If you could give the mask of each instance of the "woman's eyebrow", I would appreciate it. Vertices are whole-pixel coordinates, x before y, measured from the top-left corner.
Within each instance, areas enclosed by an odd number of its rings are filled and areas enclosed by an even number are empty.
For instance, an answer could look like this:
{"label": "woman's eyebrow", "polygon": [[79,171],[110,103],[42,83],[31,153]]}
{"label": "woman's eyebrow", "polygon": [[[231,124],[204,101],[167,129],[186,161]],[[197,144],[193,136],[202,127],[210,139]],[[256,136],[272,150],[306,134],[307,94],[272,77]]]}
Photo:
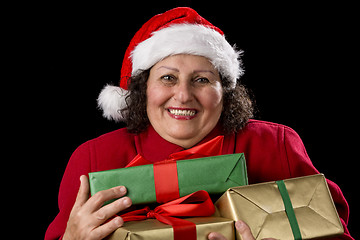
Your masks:
{"label": "woman's eyebrow", "polygon": [[165,66],[161,66],[156,69],[158,69],[163,68],[178,72],[180,71],[176,68]]}
{"label": "woman's eyebrow", "polygon": [[[161,66],[156,69],[159,69],[163,68],[167,69],[177,72],[179,72],[179,69],[173,67],[165,66]],[[209,70],[203,70],[199,69],[201,70],[194,70],[193,73],[197,73],[206,72],[213,74],[214,76],[215,74],[213,71]]]}
{"label": "woman's eyebrow", "polygon": [[193,73],[207,72],[211,73],[211,74],[215,75],[215,73],[213,71],[209,70],[194,70]]}

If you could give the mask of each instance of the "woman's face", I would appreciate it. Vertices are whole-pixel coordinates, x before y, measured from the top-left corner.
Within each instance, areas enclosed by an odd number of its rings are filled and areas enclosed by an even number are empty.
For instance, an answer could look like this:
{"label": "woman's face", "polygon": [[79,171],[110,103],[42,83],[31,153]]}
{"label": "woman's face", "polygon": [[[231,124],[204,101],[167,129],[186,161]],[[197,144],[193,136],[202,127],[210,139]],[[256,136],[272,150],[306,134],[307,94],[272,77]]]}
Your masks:
{"label": "woman's face", "polygon": [[223,104],[222,96],[223,92],[219,73],[208,60],[207,58],[199,56],[181,54],[168,57],[159,62],[151,68],[149,77],[147,83],[147,114],[151,124],[159,135],[168,141],[186,148],[191,147],[203,139],[216,125],[221,115]]}

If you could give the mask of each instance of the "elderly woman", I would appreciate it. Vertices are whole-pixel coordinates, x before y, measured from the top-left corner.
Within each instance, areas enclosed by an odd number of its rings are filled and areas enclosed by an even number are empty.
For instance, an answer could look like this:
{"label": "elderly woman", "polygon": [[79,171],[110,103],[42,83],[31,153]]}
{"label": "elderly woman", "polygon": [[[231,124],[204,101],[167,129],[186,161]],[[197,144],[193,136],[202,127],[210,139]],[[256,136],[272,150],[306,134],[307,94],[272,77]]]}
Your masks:
{"label": "elderly woman", "polygon": [[[72,155],[62,179],[59,195],[59,213],[47,230],[45,239],[102,239],[124,224],[121,217],[112,218],[116,213],[131,206],[131,200],[126,195],[126,186],[120,186],[100,192],[89,198],[89,184],[86,175],[91,172],[125,167],[139,153],[152,163],[166,159],[169,155],[208,141],[219,135],[224,135],[222,154],[244,153],[246,157],[249,182],[255,183],[314,174],[318,173],[309,158],[300,138],[291,128],[273,123],[251,120],[253,109],[246,90],[239,82],[239,78],[243,72],[239,58],[240,52],[233,48],[226,40],[222,31],[214,26],[190,8],[177,8],[151,18],[136,34],[125,53],[121,74],[120,87],[106,86],[100,94],[98,101],[107,118],[126,122],[127,127],[104,135],[82,144]],[[345,230],[344,235],[337,239],[351,239],[346,227],[348,219],[348,206],[338,186],[329,180],[329,187]],[[235,225],[244,240],[254,239],[246,222],[238,221]],[[225,239],[221,234],[214,232],[209,234],[208,239]],[[104,207],[104,201],[120,198]]]}

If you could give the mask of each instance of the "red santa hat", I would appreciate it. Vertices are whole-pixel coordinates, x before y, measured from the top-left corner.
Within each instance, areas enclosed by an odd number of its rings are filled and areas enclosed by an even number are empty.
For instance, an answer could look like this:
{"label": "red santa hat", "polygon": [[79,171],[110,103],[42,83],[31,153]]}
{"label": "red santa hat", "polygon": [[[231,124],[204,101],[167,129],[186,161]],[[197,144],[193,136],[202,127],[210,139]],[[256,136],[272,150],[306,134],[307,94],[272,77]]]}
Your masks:
{"label": "red santa hat", "polygon": [[145,70],[149,69],[158,62],[169,56],[179,54],[188,54],[202,56],[208,58],[209,60],[222,76],[231,81],[231,87],[235,87],[237,79],[242,75],[243,71],[239,57],[242,51],[238,51],[227,42],[222,31],[200,16],[197,12],[190,8],[184,7],[179,7],[153,17],[145,23],[132,39],[126,51],[122,64],[120,86],[116,86],[106,85],[98,97],[98,105],[103,111],[103,117],[117,121],[121,121],[124,119],[120,111],[126,107],[125,97],[128,95],[128,79],[132,76],[134,76]]}

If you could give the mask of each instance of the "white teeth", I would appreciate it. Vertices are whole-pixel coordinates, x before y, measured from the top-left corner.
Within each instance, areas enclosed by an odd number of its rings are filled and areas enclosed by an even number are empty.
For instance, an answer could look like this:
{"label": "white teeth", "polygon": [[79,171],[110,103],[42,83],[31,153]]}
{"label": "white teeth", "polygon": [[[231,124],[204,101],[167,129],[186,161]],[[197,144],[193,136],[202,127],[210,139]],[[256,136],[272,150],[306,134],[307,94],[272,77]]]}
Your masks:
{"label": "white teeth", "polygon": [[173,109],[169,109],[170,113],[175,115],[184,116],[193,116],[197,113],[193,110],[183,110]]}

